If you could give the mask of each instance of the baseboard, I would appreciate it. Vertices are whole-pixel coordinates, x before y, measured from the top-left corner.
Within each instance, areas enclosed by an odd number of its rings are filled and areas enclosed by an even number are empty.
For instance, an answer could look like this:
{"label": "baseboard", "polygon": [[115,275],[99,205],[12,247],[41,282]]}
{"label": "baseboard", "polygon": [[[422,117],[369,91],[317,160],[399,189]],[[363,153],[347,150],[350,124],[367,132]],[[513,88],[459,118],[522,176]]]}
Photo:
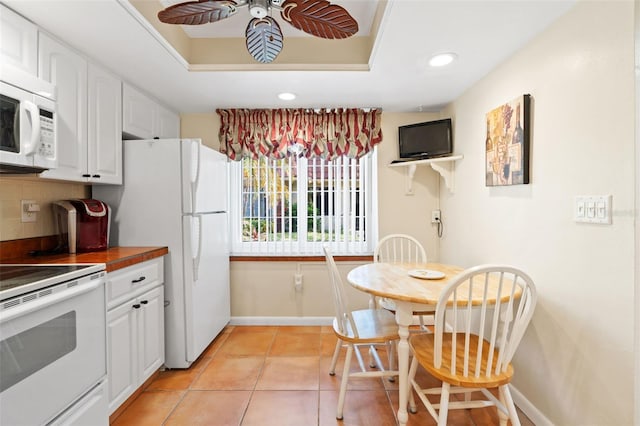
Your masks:
{"label": "baseboard", "polygon": [[512,385],[509,385],[514,403],[536,426],[553,426],[553,423],[536,407],[520,392]]}
{"label": "baseboard", "polygon": [[[332,325],[334,317],[291,317],[269,316],[260,317],[254,316],[232,316],[229,325],[250,325],[291,326],[307,326],[328,325]],[[433,316],[426,316],[425,325],[433,325]],[[414,325],[418,325],[419,323],[418,317],[416,316],[413,323]]]}
{"label": "baseboard", "polygon": [[259,325],[282,326],[309,326],[328,325],[332,325],[334,317],[281,317],[277,316],[259,317],[251,316],[253,317],[231,317],[229,325]]}

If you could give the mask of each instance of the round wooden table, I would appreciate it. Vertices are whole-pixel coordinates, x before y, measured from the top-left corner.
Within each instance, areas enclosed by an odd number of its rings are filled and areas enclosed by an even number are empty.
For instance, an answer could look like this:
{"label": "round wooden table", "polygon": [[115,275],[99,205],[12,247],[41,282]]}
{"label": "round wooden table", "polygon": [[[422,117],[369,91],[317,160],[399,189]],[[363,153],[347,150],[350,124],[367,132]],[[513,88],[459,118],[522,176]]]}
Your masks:
{"label": "round wooden table", "polygon": [[[396,308],[395,317],[399,327],[398,358],[399,380],[399,401],[398,420],[400,425],[406,425],[408,418],[407,408],[408,390],[409,344],[408,346],[409,327],[413,322],[413,312],[423,310],[425,305],[430,305],[435,309],[442,290],[454,277],[464,270],[462,267],[436,263],[419,264],[411,263],[402,264],[380,263],[372,263],[359,266],[350,271],[347,276],[347,280],[353,287],[370,294],[391,299],[395,302]],[[410,271],[425,270],[441,272],[443,276],[438,279],[428,279],[416,278],[410,275]],[[497,299],[497,283],[489,289],[488,300],[494,303]],[[473,292],[471,296],[472,303],[480,303],[484,295]],[[467,292],[459,292],[458,304],[468,304],[468,299],[460,296]],[[506,296],[511,291],[511,285],[504,285],[502,294]]]}

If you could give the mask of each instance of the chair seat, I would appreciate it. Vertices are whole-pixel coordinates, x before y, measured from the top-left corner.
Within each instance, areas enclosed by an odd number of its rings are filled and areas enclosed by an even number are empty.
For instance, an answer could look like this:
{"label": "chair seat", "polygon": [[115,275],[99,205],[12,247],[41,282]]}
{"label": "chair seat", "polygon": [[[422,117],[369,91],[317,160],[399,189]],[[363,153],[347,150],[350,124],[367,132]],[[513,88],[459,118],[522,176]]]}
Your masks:
{"label": "chair seat", "polygon": [[[379,298],[379,305],[383,308],[395,314],[396,306],[394,301],[390,299],[386,298]],[[425,308],[420,310],[413,311],[413,315],[433,315],[435,312],[435,307],[429,308],[425,306]]]}
{"label": "chair seat", "polygon": [[[489,343],[482,344],[481,373],[477,378],[472,372],[465,376],[463,372],[465,344],[464,346],[464,334],[457,334],[456,374],[451,373],[452,346],[451,341],[452,333],[443,333],[442,350],[442,364],[440,368],[434,368],[435,334],[420,334],[412,335],[409,342],[415,356],[423,367],[433,376],[454,386],[459,386],[475,388],[494,388],[509,383],[513,374],[513,366],[508,364],[506,371],[499,374],[493,373],[487,376],[485,372],[489,356]],[[475,371],[477,347],[479,339],[478,335],[470,334],[469,371]],[[494,349],[493,362],[494,368],[498,355],[498,351]]]}
{"label": "chair seat", "polygon": [[378,343],[384,343],[393,340],[399,340],[398,330],[398,326],[392,313],[383,309],[366,309],[353,311],[351,313],[355,326],[358,331],[357,337],[348,323],[344,333],[341,333],[337,321],[335,317],[333,323],[334,332],[341,340],[355,344]]}

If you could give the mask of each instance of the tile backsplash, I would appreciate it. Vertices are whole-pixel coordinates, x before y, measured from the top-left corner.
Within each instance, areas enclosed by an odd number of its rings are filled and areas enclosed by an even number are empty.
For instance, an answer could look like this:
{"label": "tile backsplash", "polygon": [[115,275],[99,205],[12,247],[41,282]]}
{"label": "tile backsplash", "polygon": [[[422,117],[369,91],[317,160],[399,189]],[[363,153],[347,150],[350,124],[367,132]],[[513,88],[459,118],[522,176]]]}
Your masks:
{"label": "tile backsplash", "polygon": [[[44,236],[56,234],[53,218],[52,202],[63,199],[84,198],[89,198],[91,194],[91,187],[85,184],[42,180],[36,177],[6,176],[8,177],[0,177],[0,241]],[[39,204],[40,208],[35,222],[25,223],[21,222],[21,200],[34,200]]]}

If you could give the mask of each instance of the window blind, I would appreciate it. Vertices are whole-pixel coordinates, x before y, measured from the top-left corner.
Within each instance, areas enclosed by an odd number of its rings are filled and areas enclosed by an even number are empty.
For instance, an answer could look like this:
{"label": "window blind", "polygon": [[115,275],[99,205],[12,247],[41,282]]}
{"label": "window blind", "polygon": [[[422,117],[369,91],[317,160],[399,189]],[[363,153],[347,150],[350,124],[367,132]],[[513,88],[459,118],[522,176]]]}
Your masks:
{"label": "window blind", "polygon": [[331,160],[290,156],[282,159],[273,159],[262,157],[256,159],[246,158],[232,164],[232,192],[231,227],[232,253],[238,255],[320,255],[324,244],[329,244],[333,252],[339,254],[355,254],[370,253],[372,249],[371,218],[376,194],[372,170],[375,160],[375,151],[360,158],[339,157]]}

